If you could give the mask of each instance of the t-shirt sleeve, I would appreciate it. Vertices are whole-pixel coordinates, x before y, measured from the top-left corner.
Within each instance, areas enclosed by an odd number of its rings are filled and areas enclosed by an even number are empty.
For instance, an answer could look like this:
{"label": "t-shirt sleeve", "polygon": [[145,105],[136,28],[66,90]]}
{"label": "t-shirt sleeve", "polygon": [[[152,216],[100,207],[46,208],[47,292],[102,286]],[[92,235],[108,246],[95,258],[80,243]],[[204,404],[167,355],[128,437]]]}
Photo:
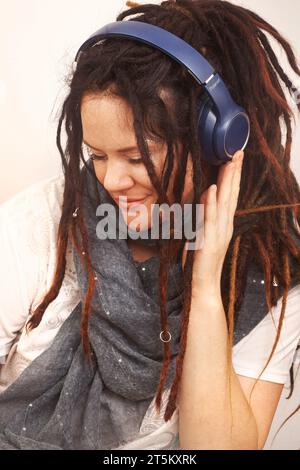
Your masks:
{"label": "t-shirt sleeve", "polygon": [[[260,374],[263,370],[269,358],[275,341],[282,305],[282,298],[280,298],[277,304],[251,332],[233,347],[233,366],[236,373],[247,377],[258,378]],[[300,338],[300,284],[290,290],[287,297],[286,309],[279,340],[270,362],[259,379],[276,383],[285,384],[289,377],[289,371],[294,360],[297,348]]]}
{"label": "t-shirt sleeve", "polygon": [[0,364],[3,364],[12,345],[25,325],[37,294],[41,288],[45,287],[45,269],[47,269],[48,255],[50,248],[49,244],[51,239],[53,206],[46,191],[56,179],[50,179],[35,184],[0,205]]}

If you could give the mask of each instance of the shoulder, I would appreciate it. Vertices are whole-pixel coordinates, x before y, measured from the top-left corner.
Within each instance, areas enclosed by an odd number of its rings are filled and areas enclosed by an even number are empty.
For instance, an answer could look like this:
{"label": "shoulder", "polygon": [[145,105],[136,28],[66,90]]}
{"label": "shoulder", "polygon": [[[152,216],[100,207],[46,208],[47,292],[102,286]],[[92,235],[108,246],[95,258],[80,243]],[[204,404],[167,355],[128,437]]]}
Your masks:
{"label": "shoulder", "polygon": [[56,176],[42,180],[21,191],[11,198],[0,205],[0,237],[2,241],[20,252],[25,246],[29,248],[31,253],[38,253],[40,247],[44,247],[52,242],[54,243],[61,215],[64,185],[64,175],[60,174]]}
{"label": "shoulder", "polygon": [[54,177],[45,179],[28,187],[0,205],[0,221],[1,273],[9,272],[10,276],[6,275],[7,284],[12,285],[14,281],[21,296],[23,309],[30,303],[45,282],[49,283],[55,265],[57,232],[61,215],[64,181],[64,175],[58,175]]}
{"label": "shoulder", "polygon": [[64,174],[59,174],[53,177],[45,179],[31,185],[18,193],[0,205],[0,215],[8,221],[16,220],[23,215],[27,218],[31,219],[36,215],[51,212],[54,219],[56,215],[60,215],[62,204],[64,184]]}
{"label": "shoulder", "polygon": [[268,360],[274,345],[279,327],[281,324],[281,330],[279,340],[272,357],[260,379],[285,384],[289,377],[289,371],[294,360],[300,338],[300,284],[298,284],[289,290],[285,307],[285,312],[282,319],[283,297],[279,299],[276,306],[271,309],[263,319],[258,323],[254,329],[237,344],[233,347],[233,361],[235,370],[238,374],[256,378],[260,375]]}

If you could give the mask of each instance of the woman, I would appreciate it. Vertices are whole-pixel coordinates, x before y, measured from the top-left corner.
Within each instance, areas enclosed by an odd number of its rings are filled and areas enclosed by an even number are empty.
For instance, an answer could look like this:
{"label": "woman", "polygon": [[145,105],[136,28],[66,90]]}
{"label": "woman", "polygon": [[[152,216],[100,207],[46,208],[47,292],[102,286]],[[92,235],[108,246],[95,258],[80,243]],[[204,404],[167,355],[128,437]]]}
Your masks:
{"label": "woman", "polygon": [[[292,94],[293,84],[280,66],[264,32],[270,33],[283,47],[293,70],[300,75],[291,47],[273,27],[250,10],[222,1],[183,1],[135,6],[119,14],[117,21],[139,13],[138,20],[167,29],[199,50],[222,76],[236,102],[248,111],[252,132],[245,152],[237,152],[232,161],[218,168],[206,163],[196,130],[196,104],[202,90],[179,64],[151,47],[126,39],[109,39],[85,51],[69,79],[70,91],[64,102],[56,137],[64,168],[64,177],[41,182],[1,206],[1,224],[4,259],[2,263],[1,350],[2,359],[0,406],[0,449],[263,449],[280,396],[289,374],[300,335],[299,238],[299,187],[290,168],[292,112],[284,95],[284,85]],[[133,219],[134,204],[124,205],[121,196],[140,201],[147,210],[136,228],[147,235],[152,225],[151,203],[204,204],[204,240],[200,250],[190,250],[187,240],[147,240],[101,239],[98,223],[102,204],[107,203],[119,210],[129,227]],[[61,131],[64,120],[68,140],[64,151],[61,144]],[[286,126],[286,140],[282,137],[281,122]]]}

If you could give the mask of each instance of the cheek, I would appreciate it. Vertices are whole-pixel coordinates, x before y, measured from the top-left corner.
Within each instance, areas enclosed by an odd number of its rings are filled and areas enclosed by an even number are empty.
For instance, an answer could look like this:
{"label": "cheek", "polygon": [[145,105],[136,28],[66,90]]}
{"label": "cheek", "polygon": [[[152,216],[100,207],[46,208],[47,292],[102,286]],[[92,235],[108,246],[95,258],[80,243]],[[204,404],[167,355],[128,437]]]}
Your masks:
{"label": "cheek", "polygon": [[133,171],[134,175],[134,179],[136,183],[137,184],[148,188],[150,192],[151,192],[155,191],[147,171],[146,168],[142,165],[141,167],[136,169]]}
{"label": "cheek", "polygon": [[99,182],[103,185],[105,176],[105,169],[100,165],[94,162],[93,163],[94,171],[97,178]]}

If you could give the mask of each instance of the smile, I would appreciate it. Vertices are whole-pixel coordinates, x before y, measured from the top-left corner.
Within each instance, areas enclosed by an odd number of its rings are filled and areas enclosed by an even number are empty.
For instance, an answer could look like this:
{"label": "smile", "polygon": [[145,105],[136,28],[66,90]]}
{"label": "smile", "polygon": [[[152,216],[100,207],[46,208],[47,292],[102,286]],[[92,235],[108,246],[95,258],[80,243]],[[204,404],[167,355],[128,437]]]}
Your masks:
{"label": "smile", "polygon": [[127,201],[118,200],[118,202],[117,202],[120,207],[124,209],[128,209],[142,204],[144,203],[148,196],[144,198],[144,199],[132,201],[131,202]]}

